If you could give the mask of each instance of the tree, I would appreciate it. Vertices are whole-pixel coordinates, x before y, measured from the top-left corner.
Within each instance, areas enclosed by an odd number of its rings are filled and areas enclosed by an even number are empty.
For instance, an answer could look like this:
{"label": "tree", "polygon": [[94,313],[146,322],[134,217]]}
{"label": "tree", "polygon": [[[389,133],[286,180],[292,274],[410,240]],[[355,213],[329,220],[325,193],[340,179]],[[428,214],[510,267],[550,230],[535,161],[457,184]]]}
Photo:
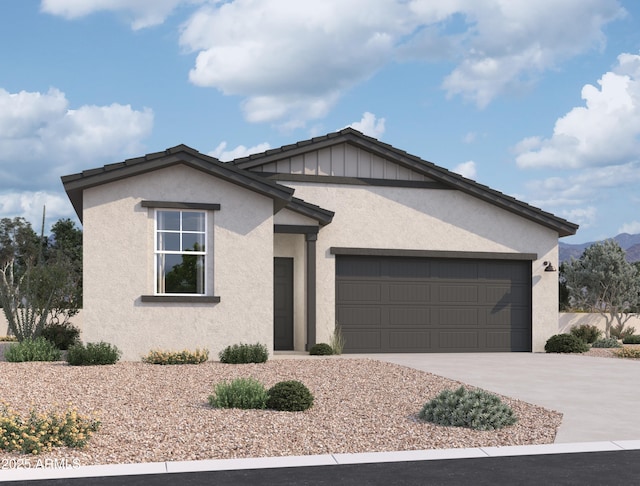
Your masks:
{"label": "tree", "polygon": [[82,235],[71,220],[60,220],[52,228],[53,234],[52,238],[38,237],[29,223],[24,218],[4,219],[0,220],[0,304],[7,319],[10,331],[20,340],[38,335],[47,323],[63,323],[78,312],[82,301]]}
{"label": "tree", "polygon": [[17,217],[12,220],[8,218],[0,219],[0,304],[7,319],[10,331],[21,341],[26,338],[37,336],[45,324],[53,290],[47,291],[45,285],[52,287],[50,278],[42,264],[43,246],[43,241],[37,237],[30,224],[23,218]]}
{"label": "tree", "polygon": [[569,300],[572,307],[592,312],[597,312],[603,315],[606,321],[605,337],[611,337],[612,323],[617,322],[616,329],[621,332],[626,322],[630,319],[640,302],[640,275],[636,267],[626,261],[624,250],[613,239],[600,243],[596,243],[587,248],[578,260],[573,259],[565,265],[564,276],[569,294]]}

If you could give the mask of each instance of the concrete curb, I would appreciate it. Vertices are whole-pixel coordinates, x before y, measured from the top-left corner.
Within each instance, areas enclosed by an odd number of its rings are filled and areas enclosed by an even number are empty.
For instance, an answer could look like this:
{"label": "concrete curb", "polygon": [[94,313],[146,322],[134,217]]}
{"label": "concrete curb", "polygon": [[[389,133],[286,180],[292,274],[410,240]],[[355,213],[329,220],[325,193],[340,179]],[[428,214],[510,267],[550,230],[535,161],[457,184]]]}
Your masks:
{"label": "concrete curb", "polygon": [[640,440],[613,441],[550,444],[517,446],[470,448],[466,449],[446,449],[345,454],[334,454],[303,456],[290,456],[258,458],[163,462],[132,464],[126,464],[49,468],[43,467],[4,469],[0,469],[0,482],[114,476],[142,475],[176,473],[252,469],[298,467],[395,462],[476,458],[595,452],[605,451],[640,450]]}

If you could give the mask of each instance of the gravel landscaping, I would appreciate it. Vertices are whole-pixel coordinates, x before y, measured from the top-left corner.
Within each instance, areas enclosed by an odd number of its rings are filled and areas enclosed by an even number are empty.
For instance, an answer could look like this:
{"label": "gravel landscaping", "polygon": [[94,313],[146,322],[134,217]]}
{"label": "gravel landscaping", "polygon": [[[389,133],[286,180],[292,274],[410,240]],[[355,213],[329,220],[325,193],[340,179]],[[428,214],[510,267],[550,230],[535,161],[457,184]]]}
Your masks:
{"label": "gravel landscaping", "polygon": [[[82,415],[96,413],[103,424],[84,450],[58,449],[38,457],[80,461],[80,465],[342,453],[553,443],[562,414],[504,397],[519,419],[518,424],[496,431],[476,431],[464,428],[438,426],[417,420],[416,416],[424,404],[443,390],[460,387],[461,383],[420,371],[374,360],[336,357],[314,357],[302,359],[272,359],[263,364],[233,365],[210,362],[199,365],[181,365],[165,366],[128,362],[105,366],[72,367],[63,362],[47,363],[0,363],[0,398],[25,415],[32,405],[39,410],[64,409],[72,403]],[[293,379],[302,381],[315,395],[315,406],[304,412],[280,412],[264,410],[213,409],[206,403],[215,383],[238,377],[253,377],[269,387],[279,381]],[[0,452],[0,460],[22,456]]]}

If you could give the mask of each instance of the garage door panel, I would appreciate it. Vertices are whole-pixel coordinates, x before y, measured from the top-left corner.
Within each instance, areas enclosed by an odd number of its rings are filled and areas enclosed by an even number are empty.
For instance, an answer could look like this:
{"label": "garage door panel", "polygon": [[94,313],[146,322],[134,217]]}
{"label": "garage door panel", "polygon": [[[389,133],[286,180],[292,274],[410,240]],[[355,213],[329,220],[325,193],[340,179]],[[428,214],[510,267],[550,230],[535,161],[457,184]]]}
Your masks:
{"label": "garage door panel", "polygon": [[438,297],[439,303],[477,303],[479,300],[479,290],[477,285],[462,285],[444,284],[439,287]]}
{"label": "garage door panel", "polygon": [[341,328],[358,327],[381,327],[383,320],[382,316],[383,310],[380,306],[342,306],[337,310],[336,317],[337,322],[340,323]]}
{"label": "garage door panel", "polygon": [[438,347],[444,350],[462,349],[467,350],[476,350],[478,347],[479,336],[477,332],[467,331],[440,331],[438,334],[439,343]]}
{"label": "garage door panel", "polygon": [[429,284],[415,283],[388,283],[388,297],[390,302],[423,303],[430,300],[431,287]]}
{"label": "garage door panel", "polygon": [[356,281],[352,282],[346,282],[338,284],[337,289],[337,300],[344,302],[379,302],[382,298],[382,284],[375,282]]}
{"label": "garage door panel", "polygon": [[431,347],[431,332],[427,331],[392,331],[388,333],[389,339],[389,348],[391,352],[408,352],[405,350],[412,349],[418,352],[421,350],[427,349]]}
{"label": "garage door panel", "polygon": [[527,261],[509,261],[390,257],[366,257],[338,255],[336,259],[336,315],[346,339],[345,352],[432,352],[531,351],[531,263]]}
{"label": "garage door panel", "polygon": [[342,330],[343,337],[345,338],[345,345],[350,342],[350,352],[377,352],[381,347],[382,340],[381,339],[381,331],[360,331]]}
{"label": "garage door panel", "polygon": [[429,326],[431,321],[430,313],[430,309],[425,307],[412,308],[408,307],[390,307],[388,311],[388,324],[390,328],[402,326],[405,327],[410,326],[419,328]]}

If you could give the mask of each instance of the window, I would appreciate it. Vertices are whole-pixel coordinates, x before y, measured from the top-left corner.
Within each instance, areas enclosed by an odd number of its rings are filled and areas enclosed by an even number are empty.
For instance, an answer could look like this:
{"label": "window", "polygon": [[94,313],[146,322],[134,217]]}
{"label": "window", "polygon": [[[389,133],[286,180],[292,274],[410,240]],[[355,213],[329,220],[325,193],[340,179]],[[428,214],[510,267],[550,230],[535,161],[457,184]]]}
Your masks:
{"label": "window", "polygon": [[206,295],[208,282],[206,278],[207,258],[206,250],[207,234],[207,215],[206,211],[155,209],[155,267],[156,295]]}

